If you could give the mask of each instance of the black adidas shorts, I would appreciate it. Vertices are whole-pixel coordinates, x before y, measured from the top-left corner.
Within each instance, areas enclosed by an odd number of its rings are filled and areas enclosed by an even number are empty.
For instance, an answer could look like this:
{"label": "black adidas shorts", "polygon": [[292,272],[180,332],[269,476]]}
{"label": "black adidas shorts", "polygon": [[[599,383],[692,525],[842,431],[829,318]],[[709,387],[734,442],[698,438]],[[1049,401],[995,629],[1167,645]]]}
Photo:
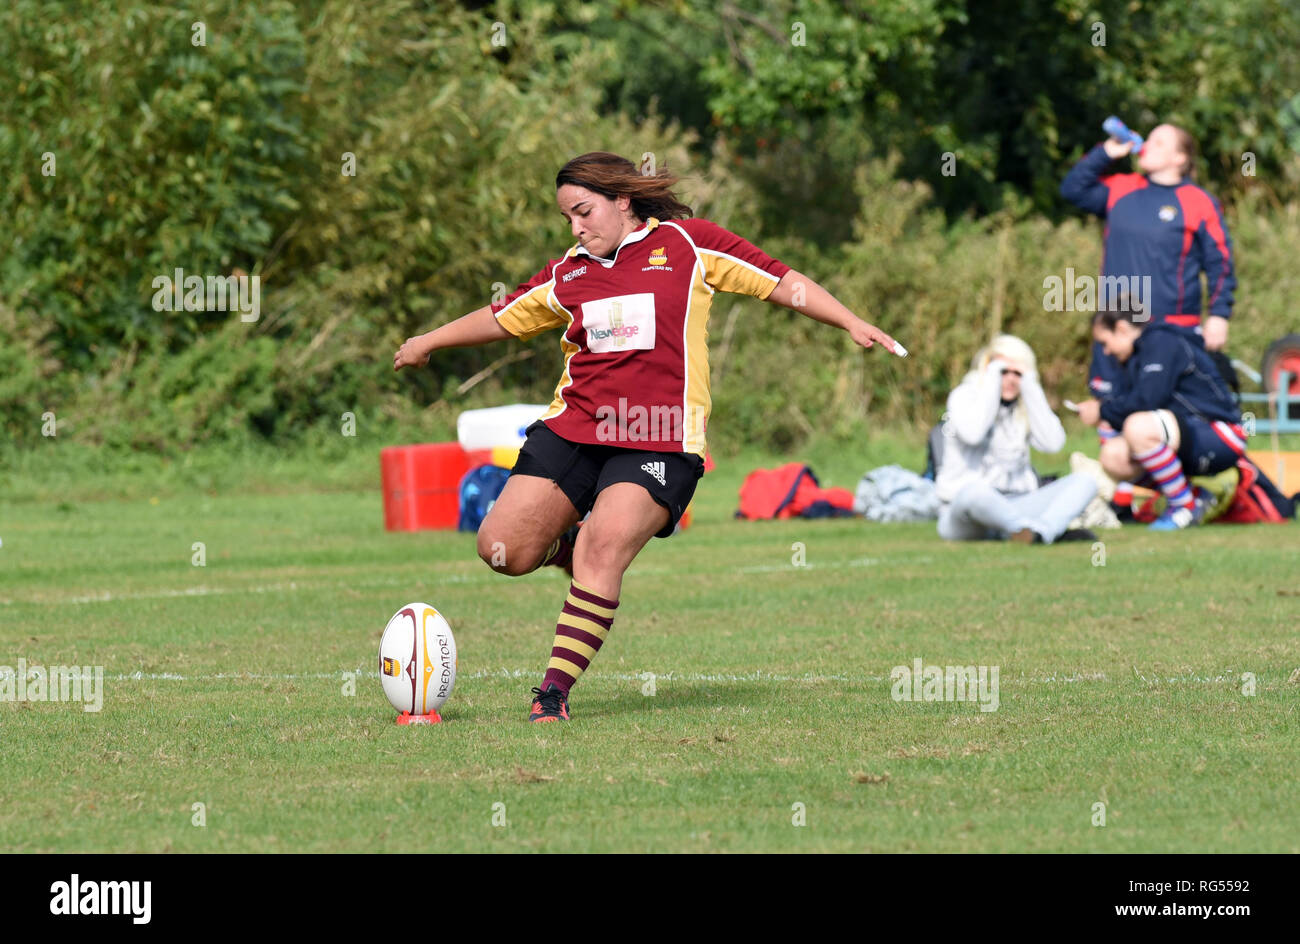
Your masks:
{"label": "black adidas shorts", "polygon": [[615,483],[630,482],[643,486],[657,502],[669,511],[669,522],[656,536],[669,538],[693,496],[697,483],[703,472],[703,459],[692,453],[644,451],[612,446],[570,442],[553,432],[539,419],[526,429],[526,439],[511,473],[542,477],[554,481],[582,516],[590,511],[600,491]]}

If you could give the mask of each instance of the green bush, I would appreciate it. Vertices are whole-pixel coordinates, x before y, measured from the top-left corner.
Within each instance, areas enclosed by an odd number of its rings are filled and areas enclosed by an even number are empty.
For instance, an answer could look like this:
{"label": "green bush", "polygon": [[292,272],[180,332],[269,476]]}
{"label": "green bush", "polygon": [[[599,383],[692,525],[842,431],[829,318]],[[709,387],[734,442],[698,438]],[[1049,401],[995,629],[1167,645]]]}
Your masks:
{"label": "green bush", "polygon": [[[225,318],[223,313],[157,312],[152,308],[152,279],[181,267],[188,274],[226,275],[236,266],[250,271],[299,208],[295,194],[308,150],[303,124],[304,42],[291,4],[279,0],[251,8],[231,0],[207,4],[199,14],[134,2],[91,4],[19,0],[6,13],[0,35],[1,85],[17,92],[0,102],[0,157],[18,173],[0,200],[15,245],[2,270],[4,300],[21,315],[49,323],[55,352],[67,368],[92,371],[102,355],[137,344],[146,352],[176,350]],[[206,46],[195,46],[192,24],[202,19]],[[46,176],[46,153],[53,156],[54,175]]]}
{"label": "green bush", "polygon": [[[813,439],[851,443],[882,424],[930,425],[976,348],[998,329],[1019,333],[1036,348],[1052,396],[1082,395],[1088,341],[1086,315],[1043,311],[1043,279],[1068,267],[1089,275],[1100,265],[1100,228],[1071,216],[1059,224],[1030,211],[1043,194],[998,181],[993,145],[975,149],[981,185],[998,186],[998,213],[950,220],[929,184],[908,180],[916,155],[863,159],[901,133],[896,102],[872,98],[895,117],[881,125],[867,108],[819,108],[837,92],[835,68],[812,70],[792,86],[812,117],[800,135],[734,139],[671,99],[708,87],[716,109],[750,115],[766,81],[790,84],[781,50],[756,52],[759,81],[746,86],[693,17],[653,4],[652,23],[689,56],[714,57],[708,74],[686,75],[675,61],[660,89],[632,67],[657,62],[653,44],[628,49],[642,6],[610,2],[612,13],[506,1],[477,11],[449,3],[215,0],[194,11],[164,9],[141,0],[15,0],[0,15],[0,81],[14,93],[0,100],[0,159],[12,169],[0,198],[13,249],[0,258],[0,435],[18,446],[41,445],[42,415],[54,411],[62,440],[176,457],[199,445],[333,443],[348,412],[371,444],[448,437],[460,410],[518,400],[548,402],[561,369],[558,335],[436,354],[428,371],[393,373],[390,356],[403,339],[464,314],[527,278],[571,243],[554,201],[554,172],[575,153],[607,148],[637,159],[646,152],[685,177],[680,193],[695,209],[823,283],[852,308],[896,335],[913,353],[905,360],[855,348],[843,333],[748,298],[718,297],[711,327],[715,405],[712,446],[798,449]],[[1292,248],[1300,242],[1296,205],[1275,203],[1266,188],[1245,189],[1227,214],[1237,246],[1241,284],[1230,349],[1254,363],[1270,338],[1297,328]],[[247,324],[232,312],[155,312],[152,279],[178,269],[205,276],[244,271],[262,279],[261,319]],[[899,82],[908,49],[961,12],[916,1],[873,29],[868,59],[841,65]],[[1213,50],[1224,97],[1250,82],[1255,64],[1229,65],[1220,43]],[[904,69],[924,94],[942,62],[931,50]],[[1266,0],[1241,0],[1238,32],[1273,9]],[[808,22],[854,25],[820,2]],[[927,124],[917,140],[935,142],[956,131]],[[1285,161],[1276,147],[1259,156],[1267,169]],[[42,175],[46,152],[55,154],[57,175]],[[749,22],[738,49],[758,41]],[[1038,151],[1035,180],[1050,175]],[[1152,61],[1173,53],[1143,45]],[[201,19],[207,45],[191,42]],[[1083,16],[1062,0],[1062,15]]]}

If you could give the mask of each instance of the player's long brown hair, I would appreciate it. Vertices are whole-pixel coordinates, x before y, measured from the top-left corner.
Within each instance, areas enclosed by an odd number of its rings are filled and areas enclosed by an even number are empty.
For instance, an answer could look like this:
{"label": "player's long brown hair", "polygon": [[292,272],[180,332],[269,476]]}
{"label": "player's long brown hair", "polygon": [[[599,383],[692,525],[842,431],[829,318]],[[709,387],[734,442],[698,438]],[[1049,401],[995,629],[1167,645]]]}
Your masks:
{"label": "player's long brown hair", "polygon": [[569,160],[556,175],[556,190],[566,184],[581,186],[612,200],[625,195],[631,197],[631,210],[641,221],[653,217],[662,220],[680,219],[694,215],[691,207],[678,200],[671,188],[681,179],[669,173],[665,166],[655,173],[647,175],[628,159],[609,152],[590,152]]}
{"label": "player's long brown hair", "polygon": [[1175,139],[1178,147],[1185,155],[1185,161],[1182,171],[1184,178],[1195,180],[1195,167],[1197,155],[1197,142],[1190,132],[1180,126],[1171,125],[1175,133]]}

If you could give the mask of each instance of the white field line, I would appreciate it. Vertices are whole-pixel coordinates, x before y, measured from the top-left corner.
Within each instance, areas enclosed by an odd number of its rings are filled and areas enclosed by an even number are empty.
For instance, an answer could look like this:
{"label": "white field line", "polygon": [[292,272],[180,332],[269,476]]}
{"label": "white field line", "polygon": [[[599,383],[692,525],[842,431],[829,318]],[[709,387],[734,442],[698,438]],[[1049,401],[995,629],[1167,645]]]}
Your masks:
{"label": "white field line", "polygon": [[[222,595],[257,594],[338,589],[338,581],[289,581],[276,583],[246,586],[197,586],[185,588],[152,590],[133,592],[103,592],[38,599],[0,598],[0,605],[40,605],[57,606]],[[348,584],[349,589],[366,589],[405,586],[416,584],[485,584],[500,581],[501,577],[484,571],[480,574],[434,574],[419,578],[405,577],[366,580]],[[838,569],[877,566],[882,560],[875,558],[860,558],[851,560],[800,565],[782,564],[720,569],[712,572],[745,574]],[[630,576],[656,575],[661,576],[679,572],[665,568],[634,568],[628,572]],[[930,562],[930,557],[899,559],[898,564],[918,564]]]}
{"label": "white field line", "polygon": [[[122,681],[174,681],[179,682],[250,681],[344,680],[346,676],[372,678],[379,678],[380,672],[359,670],[324,673],[224,673],[189,675],[168,672],[146,673],[142,671],[126,674],[104,675],[105,680]],[[879,683],[892,681],[889,675],[849,674],[820,675],[816,674],[790,675],[755,671],[741,674],[725,673],[654,673],[655,681],[712,682],[735,682],[752,681],[820,684],[830,682],[860,683]],[[1049,685],[1089,682],[1129,681],[1128,673],[1112,680],[1104,673],[1054,674],[1042,677],[1008,677],[1001,681]],[[1229,674],[1205,677],[1193,675],[1158,677],[1141,676],[1142,680],[1149,682],[1209,684],[1239,683],[1239,675]],[[518,679],[534,678],[539,672],[539,668],[523,669],[492,669],[458,674],[458,679],[486,679],[495,678]],[[592,677],[622,681],[646,681],[650,673],[602,672],[597,669],[592,672]]]}

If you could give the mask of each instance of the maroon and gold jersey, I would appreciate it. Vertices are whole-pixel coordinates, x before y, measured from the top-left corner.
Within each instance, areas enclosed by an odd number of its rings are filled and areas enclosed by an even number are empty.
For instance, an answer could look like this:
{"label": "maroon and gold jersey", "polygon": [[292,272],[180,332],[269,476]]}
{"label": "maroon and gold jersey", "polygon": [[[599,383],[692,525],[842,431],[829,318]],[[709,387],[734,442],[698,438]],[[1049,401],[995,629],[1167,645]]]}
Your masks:
{"label": "maroon and gold jersey", "polygon": [[745,240],[704,219],[662,221],[652,218],[625,238],[611,259],[599,259],[577,245],[491,307],[501,327],[524,340],[551,328],[564,327],[561,345],[565,366],[551,406],[542,418],[554,433],[573,442],[614,445],[653,451],[706,453],[705,429],[710,407],[707,325],[713,294],[718,290],[767,298],[790,267],[771,258]]}

